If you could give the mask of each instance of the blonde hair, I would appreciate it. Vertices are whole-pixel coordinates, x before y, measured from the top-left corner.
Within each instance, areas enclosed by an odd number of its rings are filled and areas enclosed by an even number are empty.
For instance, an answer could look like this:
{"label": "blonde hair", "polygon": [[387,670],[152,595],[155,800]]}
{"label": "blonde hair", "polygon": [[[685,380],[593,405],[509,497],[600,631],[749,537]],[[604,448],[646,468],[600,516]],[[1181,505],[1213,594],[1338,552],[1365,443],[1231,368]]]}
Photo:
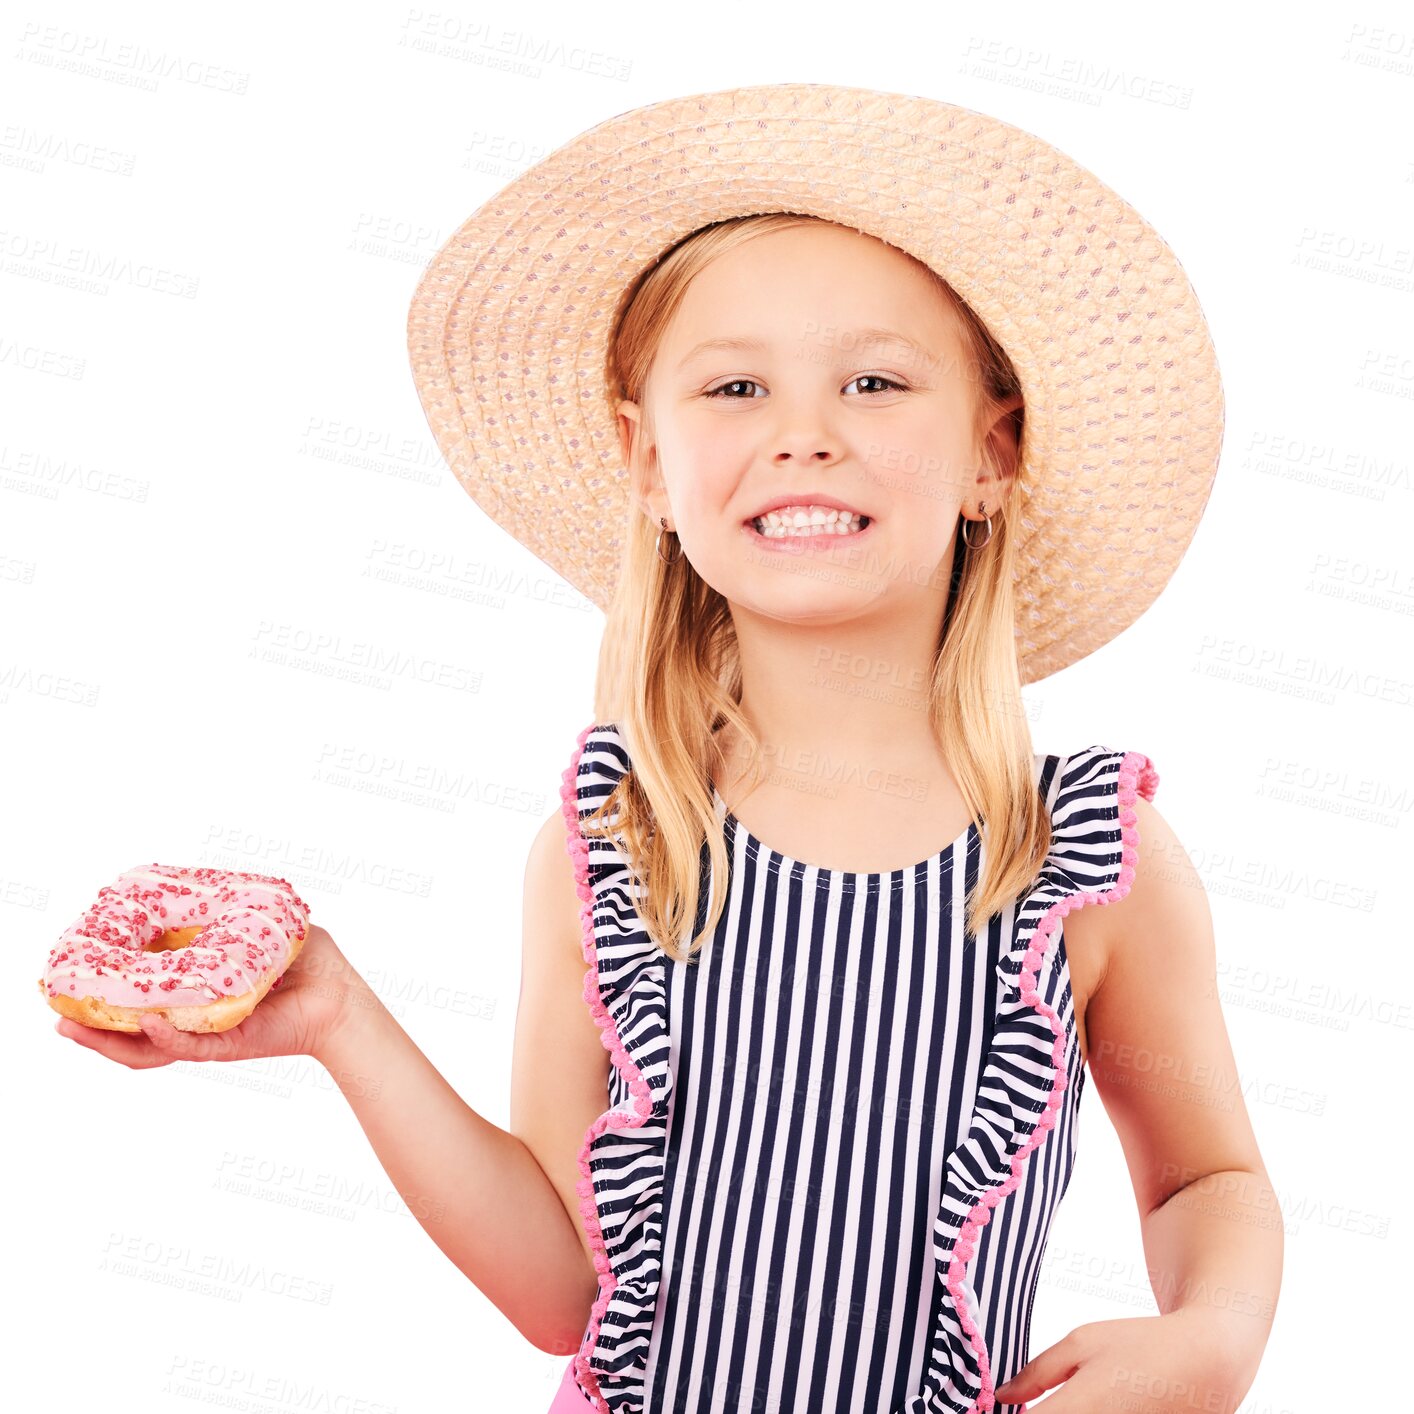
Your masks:
{"label": "blonde hair", "polygon": [[[681,553],[669,564],[656,551],[657,530],[631,498],[620,570],[599,655],[595,691],[595,720],[618,726],[631,766],[599,808],[580,822],[585,835],[619,835],[643,892],[636,906],[651,936],[671,957],[691,962],[721,917],[726,891],[717,889],[711,915],[699,924],[704,907],[703,840],[709,849],[711,878],[726,878],[728,852],[710,791],[726,765],[717,730],[730,722],[750,749],[750,763],[759,770],[762,747],[740,710],[741,668],[728,601],[700,577]],[[969,814],[986,841],[986,866],[968,898],[965,926],[969,935],[1033,883],[1051,846],[1049,819],[1035,787],[1031,738],[1023,710],[1014,642],[1014,541],[1006,518],[995,518],[986,548],[966,549],[960,532],[947,610],[929,687],[930,723],[956,779]],[[615,416],[621,398],[645,405],[644,392],[656,351],[694,276],[720,255],[768,232],[821,222],[823,218],[777,212],[724,220],[699,229],[670,248],[623,293],[608,350],[605,391]],[[1006,401],[1021,392],[1012,362],[978,317],[939,275],[920,261],[957,317],[975,396],[974,442],[979,447]],[[1019,436],[1025,436],[1020,409],[1014,415]],[[641,436],[635,438],[631,455],[640,456]]]}

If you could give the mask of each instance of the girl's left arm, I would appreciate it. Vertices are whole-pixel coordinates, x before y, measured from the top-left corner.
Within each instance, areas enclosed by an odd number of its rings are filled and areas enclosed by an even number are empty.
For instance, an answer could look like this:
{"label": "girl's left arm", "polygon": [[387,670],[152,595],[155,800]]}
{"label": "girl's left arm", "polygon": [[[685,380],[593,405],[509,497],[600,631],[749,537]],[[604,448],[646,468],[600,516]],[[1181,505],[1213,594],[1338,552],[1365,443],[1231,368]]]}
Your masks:
{"label": "girl's left arm", "polygon": [[1066,1386],[1035,1408],[1063,1414],[1113,1408],[1143,1414],[1174,1410],[1234,1411],[1254,1381],[1278,1300],[1283,1254],[1283,1219],[1248,1117],[1218,995],[1212,921],[1204,886],[1184,849],[1153,805],[1141,796],[1135,802],[1139,847],[1134,880],[1125,898],[1079,911],[1105,959],[1104,971],[1084,1010],[1090,1073],[1124,1148],[1138,1211],[1149,1277],[1161,1315],[1084,1324],[1032,1360],[995,1392],[999,1403],[1021,1403],[1064,1381]]}

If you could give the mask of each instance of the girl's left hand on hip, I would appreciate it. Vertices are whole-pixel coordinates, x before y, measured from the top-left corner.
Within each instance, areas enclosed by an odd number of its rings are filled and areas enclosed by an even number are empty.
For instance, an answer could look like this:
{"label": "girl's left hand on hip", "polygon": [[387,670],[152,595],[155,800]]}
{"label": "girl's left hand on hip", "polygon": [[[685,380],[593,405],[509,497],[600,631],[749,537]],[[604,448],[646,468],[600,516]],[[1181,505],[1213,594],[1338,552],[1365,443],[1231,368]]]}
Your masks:
{"label": "girl's left hand on hip", "polygon": [[1163,1315],[1089,1322],[1076,1328],[1058,1342],[1039,1353],[994,1392],[997,1405],[1020,1405],[1058,1384],[1063,1387],[1031,1409],[1037,1414],[1163,1414],[1201,1410],[1206,1414],[1232,1414],[1246,1391],[1239,1389],[1233,1360],[1224,1353],[1231,1347],[1233,1314],[1219,1309],[1187,1307]]}

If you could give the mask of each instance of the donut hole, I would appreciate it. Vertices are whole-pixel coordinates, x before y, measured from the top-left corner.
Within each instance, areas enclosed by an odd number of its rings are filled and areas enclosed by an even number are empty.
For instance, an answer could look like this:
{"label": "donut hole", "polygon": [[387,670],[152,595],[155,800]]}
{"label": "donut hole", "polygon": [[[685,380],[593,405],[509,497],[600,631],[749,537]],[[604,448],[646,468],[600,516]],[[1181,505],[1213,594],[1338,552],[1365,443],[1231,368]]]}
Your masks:
{"label": "donut hole", "polygon": [[189,946],[202,930],[202,925],[185,928],[165,931],[145,947],[144,951],[153,952],[177,950]]}

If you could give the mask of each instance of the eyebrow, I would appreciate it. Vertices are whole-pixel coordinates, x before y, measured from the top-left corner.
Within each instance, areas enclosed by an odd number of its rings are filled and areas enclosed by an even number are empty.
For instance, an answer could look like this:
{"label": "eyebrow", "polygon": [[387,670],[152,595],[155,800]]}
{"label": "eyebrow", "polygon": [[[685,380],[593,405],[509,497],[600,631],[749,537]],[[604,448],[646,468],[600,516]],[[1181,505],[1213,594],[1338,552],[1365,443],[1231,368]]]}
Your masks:
{"label": "eyebrow", "polygon": [[[917,341],[896,331],[883,328],[867,328],[853,331],[847,336],[851,349],[890,343],[899,344],[911,350],[928,363],[937,356]],[[724,337],[702,341],[692,348],[679,364],[680,370],[703,354],[714,351],[732,351],[761,352],[766,346],[762,341],[744,337]]]}

